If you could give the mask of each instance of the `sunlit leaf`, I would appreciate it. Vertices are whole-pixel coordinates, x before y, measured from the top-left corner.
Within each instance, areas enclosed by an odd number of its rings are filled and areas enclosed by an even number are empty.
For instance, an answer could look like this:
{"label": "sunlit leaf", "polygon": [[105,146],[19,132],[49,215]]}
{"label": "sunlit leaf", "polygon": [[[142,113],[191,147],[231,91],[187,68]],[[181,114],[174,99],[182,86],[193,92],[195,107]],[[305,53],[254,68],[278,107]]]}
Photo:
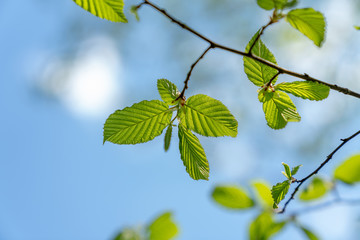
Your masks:
{"label": "sunlit leaf", "polygon": [[318,177],[315,177],[307,187],[302,190],[299,196],[299,199],[305,201],[309,201],[318,199],[324,196],[329,190],[331,186],[330,183],[329,183]]}
{"label": "sunlit leaf", "polygon": [[252,185],[254,188],[257,194],[257,195],[261,202],[265,207],[270,208],[272,207],[274,202],[271,193],[271,188],[268,184],[263,182],[257,181],[258,182],[253,182]]}
{"label": "sunlit leaf", "polygon": [[306,239],[313,240],[319,240],[319,238],[312,232],[306,228],[302,226],[300,226],[300,228],[306,236],[308,238]]}
{"label": "sunlit leaf", "polygon": [[183,109],[183,113],[179,115],[182,123],[183,121],[187,128],[199,134],[206,136],[218,137],[223,136],[227,136],[236,137],[238,124],[234,117],[227,108],[227,107],[217,100],[205,95],[200,94],[189,97]]}
{"label": "sunlit leaf", "polygon": [[283,9],[286,5],[288,1],[289,0],[273,0],[274,4],[276,9]]}
{"label": "sunlit leaf", "polygon": [[124,7],[124,0],[73,0],[76,4],[80,6],[87,11],[98,17],[109,20],[115,22],[122,22],[126,23],[127,21],[126,16],[125,16],[123,11]]}
{"label": "sunlit leaf", "polygon": [[287,122],[297,122],[301,120],[301,118],[297,111],[295,106],[287,94],[279,91],[275,92],[259,92],[259,100],[263,102],[263,109],[268,126],[274,129],[280,129],[284,128],[287,124]]}
{"label": "sunlit leaf", "polygon": [[272,236],[281,231],[286,224],[286,222],[275,222],[272,217],[271,213],[265,211],[265,212],[261,213],[255,220],[251,222],[249,229],[249,239],[252,240],[267,240],[271,238]]}
{"label": "sunlit leaf", "polygon": [[135,144],[149,141],[160,135],[165,127],[169,125],[173,111],[168,111],[168,105],[158,100],[153,100],[151,101],[144,101],[135,104],[130,107],[127,107],[122,110],[118,110],[109,116],[104,125],[104,142],[107,141],[118,144]]}
{"label": "sunlit leaf", "polygon": [[345,183],[349,184],[353,184],[359,182],[360,182],[360,154],[359,154],[351,156],[347,159],[339,166],[335,169],[334,175],[335,179],[337,179]]}
{"label": "sunlit leaf", "polygon": [[296,9],[291,11],[287,14],[286,19],[291,25],[293,27],[298,30],[314,42],[314,44],[320,47],[324,40],[325,36],[325,25],[326,25],[324,16],[319,12],[311,8],[306,8],[302,9]]}
{"label": "sunlit leaf", "polygon": [[212,194],[213,199],[219,204],[225,207],[233,209],[244,209],[252,207],[254,204],[253,200],[252,200],[244,190],[236,186],[232,186],[231,185],[227,186],[217,186],[214,190]]}
{"label": "sunlit leaf", "polygon": [[164,143],[164,148],[166,152],[169,148],[171,140],[172,132],[172,124],[170,124],[167,129],[167,130],[165,134]]}
{"label": "sunlit leaf", "polygon": [[300,97],[304,99],[315,100],[317,101],[322,100],[328,97],[330,89],[329,87],[315,82],[303,81],[297,81],[295,82],[285,83],[281,83],[275,86],[275,89],[285,91],[285,92],[293,94],[295,96]]}
{"label": "sunlit leaf", "polygon": [[357,30],[360,30],[360,26],[355,26],[353,27]]}
{"label": "sunlit leaf", "polygon": [[181,125],[183,124],[179,124],[178,129],[179,143],[179,147],[182,160],[185,166],[188,173],[193,179],[197,180],[201,179],[208,180],[209,174],[209,165],[204,151],[198,139],[195,135],[191,133],[192,132]]}
{"label": "sunlit leaf", "polygon": [[267,10],[271,10],[275,7],[274,2],[273,0],[257,0],[257,2],[258,6],[259,6],[264,9]]}
{"label": "sunlit leaf", "polygon": [[[244,56],[244,70],[248,78],[251,82],[257,86],[261,87],[277,74],[277,70],[255,60]],[[261,40],[262,39],[258,39],[252,50],[252,54],[258,56],[275,64],[276,64],[276,60],[274,56]],[[248,52],[251,46],[255,40],[259,33],[258,31],[253,37],[248,44],[246,48],[246,52]],[[277,78],[272,81],[273,85],[276,82]]]}
{"label": "sunlit leaf", "polygon": [[175,222],[174,222],[172,218],[172,214],[170,212],[166,212],[158,217],[150,224],[148,228],[149,240],[168,240],[172,239],[177,235],[179,231],[177,226]]}
{"label": "sunlit leaf", "polygon": [[179,96],[180,93],[177,88],[175,84],[166,79],[158,79],[157,84],[158,91],[163,101],[169,105],[174,105],[177,103],[174,103],[175,99]]}
{"label": "sunlit leaf", "polygon": [[140,234],[136,231],[133,229],[131,229],[127,228],[123,230],[112,240],[141,240],[142,238]]}
{"label": "sunlit leaf", "polygon": [[140,21],[140,18],[138,12],[138,7],[136,5],[132,5],[134,6],[131,6],[130,10],[130,14],[131,13],[136,17],[134,18],[138,21]]}
{"label": "sunlit leaf", "polygon": [[284,199],[290,187],[290,182],[291,181],[287,180],[285,182],[279,183],[272,187],[271,193],[273,198],[274,202],[273,208],[278,208],[278,204]]}
{"label": "sunlit leaf", "polygon": [[292,176],[291,171],[289,165],[285,164],[287,163],[282,163],[283,167],[284,165],[285,172],[282,173],[289,179],[291,179]]}
{"label": "sunlit leaf", "polygon": [[291,171],[291,175],[294,176],[298,171],[301,166],[302,168],[302,165],[298,165],[298,166],[293,167]]}

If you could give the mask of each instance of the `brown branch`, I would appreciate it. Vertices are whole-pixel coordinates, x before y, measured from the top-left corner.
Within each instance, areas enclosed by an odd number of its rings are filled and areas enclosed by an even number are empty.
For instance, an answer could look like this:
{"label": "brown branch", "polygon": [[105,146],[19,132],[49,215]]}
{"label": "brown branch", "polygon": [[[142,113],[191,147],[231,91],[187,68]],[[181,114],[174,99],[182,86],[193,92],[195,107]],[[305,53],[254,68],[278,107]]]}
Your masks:
{"label": "brown branch", "polygon": [[327,83],[312,77],[305,73],[303,74],[297,73],[283,68],[271,62],[252,54],[251,52],[248,53],[238,50],[216,43],[188,26],[170,15],[163,9],[162,9],[148,0],[144,0],[143,4],[150,6],[162,14],[174,23],[203,40],[209,43],[213,48],[218,48],[230,52],[246,57],[248,57],[279,71],[279,72],[298,78],[308,81],[316,82],[327,86],[331,89],[342,93],[348,95],[358,98],[360,98],[360,94],[349,89],[338,86],[334,84]]}
{"label": "brown branch", "polygon": [[285,203],[283,209],[277,213],[284,213],[288,205],[294,198],[296,194],[300,188],[303,183],[314,175],[318,173],[332,158],[335,153],[340,149],[349,141],[355,137],[360,134],[360,129],[359,131],[355,133],[349,137],[344,139],[341,139],[342,143],[329,154],[325,160],[325,161],[322,162],[318,168],[317,168],[307,176],[304,178],[300,180],[294,181],[299,184],[297,186],[296,188],[295,188],[290,197]]}

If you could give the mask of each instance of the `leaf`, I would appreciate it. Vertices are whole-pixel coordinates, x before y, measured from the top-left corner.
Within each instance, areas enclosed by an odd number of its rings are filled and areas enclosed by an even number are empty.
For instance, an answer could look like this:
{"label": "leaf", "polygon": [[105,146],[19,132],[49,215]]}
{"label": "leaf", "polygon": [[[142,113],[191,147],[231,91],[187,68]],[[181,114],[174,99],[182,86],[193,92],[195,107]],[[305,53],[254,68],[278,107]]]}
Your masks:
{"label": "leaf", "polygon": [[180,93],[177,88],[175,84],[171,83],[169,80],[165,79],[158,79],[157,84],[158,91],[163,101],[169,105],[174,105],[177,103],[174,103],[175,99],[178,97]]}
{"label": "leaf", "polygon": [[290,181],[288,180],[285,181],[280,183],[279,183],[272,187],[271,193],[273,198],[274,202],[273,208],[278,208],[278,204],[284,199],[289,189],[290,185]]}
{"label": "leaf", "polygon": [[301,166],[302,168],[302,165],[298,165],[298,166],[293,167],[291,171],[291,175],[293,176],[296,175],[296,174],[298,171]]}
{"label": "leaf", "polygon": [[259,215],[255,220],[251,222],[249,229],[249,239],[252,240],[267,240],[277,233],[282,230],[286,223],[287,222],[274,222],[274,221],[270,213],[266,211],[265,211]]}
{"label": "leaf", "polygon": [[355,26],[353,27],[357,30],[360,30],[360,26]]}
{"label": "leaf", "polygon": [[217,186],[213,191],[212,196],[215,201],[222,206],[227,208],[236,209],[245,209],[250,208],[255,205],[254,204],[253,200],[250,198],[244,190],[236,186],[233,186],[230,185],[226,186]]}
{"label": "leaf", "polygon": [[[244,70],[248,78],[251,82],[257,86],[261,87],[277,74],[277,70],[270,67],[253,59],[244,56]],[[274,56],[261,40],[262,39],[258,39],[252,50],[252,54],[262,58],[276,64],[276,60]],[[248,44],[245,51],[248,52],[251,46],[255,40],[259,33],[259,30],[253,37]],[[277,77],[272,82],[274,85],[277,79]]]}
{"label": "leaf", "polygon": [[295,106],[288,95],[286,93],[280,92],[267,93],[259,92],[259,100],[263,102],[263,109],[268,126],[274,129],[280,129],[284,128],[287,124],[287,122],[297,122],[301,120],[301,118],[297,111]]}
{"label": "leaf", "polygon": [[195,135],[191,133],[191,131],[183,127],[180,123],[178,127],[179,129],[178,133],[179,139],[179,147],[182,160],[184,164],[189,175],[195,180],[203,179],[208,181],[209,173],[209,165],[204,151],[198,139]]}
{"label": "leaf", "polygon": [[253,182],[252,185],[254,188],[256,192],[258,197],[263,205],[270,208],[272,207],[274,202],[271,194],[271,190],[270,186],[266,183],[261,182],[257,181],[258,182]]}
{"label": "leaf", "polygon": [[134,15],[136,20],[139,21],[140,21],[140,18],[138,12],[138,6],[134,5],[132,7],[131,5],[130,12],[130,13]]}
{"label": "leaf", "polygon": [[167,129],[166,133],[165,134],[164,143],[164,147],[165,151],[168,151],[170,145],[172,133],[172,124],[170,124]]}
{"label": "leaf", "polygon": [[271,10],[275,7],[274,2],[273,0],[257,0],[257,2],[258,6],[259,6],[264,9],[267,10]]}
{"label": "leaf", "polygon": [[324,16],[319,12],[311,8],[306,8],[302,9],[296,9],[291,11],[287,14],[286,19],[291,25],[293,27],[298,30],[314,42],[314,44],[320,47],[324,40],[325,36],[325,25],[326,25]]}
{"label": "leaf", "polygon": [[304,99],[315,100],[317,101],[322,100],[328,97],[330,89],[328,86],[314,82],[306,81],[294,81],[296,82],[286,83],[281,83],[275,86],[275,89],[283,91],[294,95],[295,96],[300,97]]}
{"label": "leaf", "polygon": [[359,182],[360,182],[360,154],[359,154],[351,156],[347,159],[339,166],[335,169],[334,175],[335,179],[337,179],[345,183],[349,184],[353,184]]}
{"label": "leaf", "polygon": [[180,116],[181,120],[188,129],[205,136],[210,136],[214,137],[227,136],[236,137],[238,124],[234,117],[227,108],[227,107],[217,100],[205,95],[199,94],[190,97],[183,108],[183,112]]}
{"label": "leaf", "polygon": [[286,5],[288,0],[273,0],[274,4],[276,9],[283,9]]}
{"label": "leaf", "polygon": [[312,232],[306,228],[302,226],[300,226],[301,231],[302,230],[309,240],[319,240],[319,238]]}
{"label": "leaf", "polygon": [[113,240],[140,240],[142,239],[140,234],[136,231],[132,229],[128,228],[126,228],[116,236]]}
{"label": "leaf", "polygon": [[127,21],[126,16],[125,16],[123,11],[124,7],[124,0],[73,0],[75,3],[87,11],[98,17],[109,20],[115,22],[122,22],[126,23]]}
{"label": "leaf", "polygon": [[147,230],[148,230],[149,236],[149,240],[169,240],[173,238],[177,235],[179,231],[177,226],[175,222],[173,221],[172,217],[172,213],[168,212],[166,212],[155,219],[149,226]]}
{"label": "leaf", "polygon": [[172,111],[168,111],[168,106],[164,103],[158,100],[153,100],[151,101],[144,101],[135,104],[130,107],[127,107],[122,110],[118,110],[109,116],[104,125],[104,143],[107,141],[118,144],[134,144],[146,142],[151,140],[162,133],[163,129],[171,122]]}
{"label": "leaf", "polygon": [[282,163],[283,167],[284,165],[285,172],[282,173],[285,175],[290,181],[292,176],[289,165],[285,164],[287,163]]}
{"label": "leaf", "polygon": [[309,185],[303,190],[301,192],[299,196],[299,199],[303,201],[309,201],[317,199],[323,197],[328,191],[330,187],[330,184],[326,182],[322,179],[318,177],[315,177]]}

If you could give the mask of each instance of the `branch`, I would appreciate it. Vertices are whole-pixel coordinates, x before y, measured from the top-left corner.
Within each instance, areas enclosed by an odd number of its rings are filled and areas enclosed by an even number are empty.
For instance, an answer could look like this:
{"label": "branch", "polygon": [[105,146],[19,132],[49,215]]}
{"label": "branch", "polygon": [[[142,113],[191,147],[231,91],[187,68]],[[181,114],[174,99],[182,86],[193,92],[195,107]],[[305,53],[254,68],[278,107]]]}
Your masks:
{"label": "branch", "polygon": [[297,180],[294,182],[298,183],[297,187],[296,187],[291,195],[291,197],[286,201],[282,210],[277,213],[284,213],[289,203],[293,200],[301,185],[307,180],[311,177],[319,172],[332,158],[335,153],[340,149],[349,141],[355,137],[360,134],[360,129],[359,131],[355,133],[349,137],[344,139],[341,139],[342,143],[329,154],[325,160],[325,161],[322,162],[318,168],[317,168],[307,176],[304,178],[300,180]]}
{"label": "branch", "polygon": [[230,52],[246,57],[248,57],[277,70],[281,73],[289,75],[298,78],[308,81],[316,82],[327,86],[331,89],[342,93],[348,95],[358,98],[360,98],[360,94],[356,92],[350,90],[336,85],[327,83],[312,77],[305,73],[303,74],[297,73],[280,67],[273,63],[254,55],[250,52],[247,53],[242,51],[238,50],[216,43],[188,26],[167,13],[166,10],[162,9],[148,0],[144,0],[141,4],[147,5],[151,7],[162,14],[174,23],[189,32],[195,35],[201,39],[209,43],[213,48],[218,48]]}

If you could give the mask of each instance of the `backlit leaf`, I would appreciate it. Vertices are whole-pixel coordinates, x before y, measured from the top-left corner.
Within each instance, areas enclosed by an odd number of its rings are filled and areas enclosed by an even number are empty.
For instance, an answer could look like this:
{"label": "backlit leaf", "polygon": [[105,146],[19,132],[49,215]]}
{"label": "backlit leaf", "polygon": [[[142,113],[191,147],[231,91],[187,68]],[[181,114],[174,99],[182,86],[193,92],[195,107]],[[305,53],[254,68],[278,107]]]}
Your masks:
{"label": "backlit leaf", "polygon": [[326,182],[322,179],[318,177],[315,177],[312,181],[307,187],[302,190],[299,196],[299,199],[305,201],[309,201],[317,199],[322,197],[327,193],[331,186],[330,183]]}
{"label": "backlit leaf", "polygon": [[335,169],[334,175],[335,179],[337,179],[345,183],[349,184],[353,184],[359,182],[360,182],[360,154],[359,154],[351,156],[347,159],[339,166]]}
{"label": "backlit leaf", "polygon": [[291,171],[289,165],[285,164],[287,163],[282,163],[282,164],[284,167],[285,172],[282,173],[285,175],[290,181],[292,176]]}
{"label": "backlit leaf", "polygon": [[275,7],[274,2],[273,0],[257,0],[257,2],[258,6],[259,6],[264,9],[267,10],[271,10]]}
{"label": "backlit leaf", "polygon": [[273,208],[278,208],[278,204],[284,199],[289,189],[290,185],[290,181],[288,180],[285,181],[280,183],[279,183],[272,187],[271,193],[273,198],[274,202]]}
{"label": "backlit leaf", "polygon": [[126,23],[127,21],[123,11],[124,7],[124,0],[73,0],[75,3],[87,11],[98,17],[109,20],[115,22],[122,22]]}
{"label": "backlit leaf", "polygon": [[127,107],[122,110],[118,110],[109,116],[104,125],[104,142],[107,141],[118,144],[134,144],[146,142],[151,140],[162,133],[163,129],[171,122],[172,111],[168,110],[167,104],[158,100],[153,100],[151,101],[144,101],[135,104],[130,107]]}
{"label": "backlit leaf", "polygon": [[286,222],[275,222],[272,217],[272,215],[268,212],[265,211],[259,215],[255,220],[251,222],[249,229],[249,239],[252,240],[266,240],[271,239],[271,237],[283,229],[283,228],[286,224]]}
{"label": "backlit leaf", "polygon": [[219,204],[225,207],[233,209],[244,209],[252,207],[254,204],[253,200],[252,200],[244,190],[236,186],[217,186],[214,190],[212,194],[213,199]]}
{"label": "backlit leaf", "polygon": [[298,171],[301,166],[302,168],[302,165],[298,165],[298,166],[293,167],[291,171],[291,175],[294,176]]}
{"label": "backlit leaf", "polygon": [[300,226],[300,228],[307,237],[307,239],[312,240],[319,240],[319,238],[312,232],[306,228],[302,226]]}
{"label": "backlit leaf", "polygon": [[172,239],[177,235],[179,231],[177,226],[175,222],[174,222],[172,218],[172,214],[170,212],[166,212],[155,219],[149,226],[147,230],[148,230],[149,236],[149,240],[168,240]]}
{"label": "backlit leaf", "polygon": [[134,18],[138,21],[140,21],[140,18],[138,12],[138,7],[136,5],[132,5],[134,6],[131,6],[130,10],[130,14],[131,13],[136,17]]}
{"label": "backlit leaf", "polygon": [[170,124],[167,129],[167,130],[165,134],[164,143],[164,148],[166,152],[169,148],[171,140],[172,132],[172,124]]}
{"label": "backlit leaf", "polygon": [[[248,78],[251,82],[257,86],[261,87],[266,83],[270,81],[271,78],[277,74],[277,70],[270,67],[253,59],[244,56],[244,70]],[[275,64],[276,64],[276,60],[274,56],[261,40],[262,39],[258,39],[252,50],[252,54],[258,56]],[[259,33],[258,31],[253,37],[248,44],[246,48],[246,52],[248,52],[251,46]],[[272,81],[273,85],[276,82],[277,78]]]}
{"label": "backlit leaf", "polygon": [[328,97],[330,89],[329,87],[315,82],[305,81],[298,81],[294,82],[286,83],[281,83],[275,86],[275,89],[284,91],[285,92],[293,94],[295,96],[300,97],[304,99],[314,100],[319,101],[317,100],[322,100]]}
{"label": "backlit leaf", "polygon": [[197,133],[206,136],[210,136],[214,137],[227,136],[236,137],[238,124],[234,117],[227,108],[227,107],[217,100],[205,95],[199,94],[189,97],[183,109],[183,113],[180,114],[181,122],[184,122],[184,124],[188,129],[192,130]]}
{"label": "backlit leaf", "polygon": [[160,79],[157,81],[157,85],[158,91],[163,101],[169,105],[174,105],[177,103],[174,103],[175,99],[178,97],[180,93],[177,88],[175,84],[166,79]]}
{"label": "backlit leaf", "polygon": [[271,194],[271,190],[270,186],[266,183],[258,181],[257,182],[253,182],[252,185],[254,188],[261,202],[265,207],[270,208],[272,207],[274,202]]}
{"label": "backlit leaf", "polygon": [[140,234],[136,230],[128,228],[127,228],[123,230],[112,240],[141,240],[142,238]]}
{"label": "backlit leaf", "polygon": [[182,160],[185,166],[188,173],[193,179],[197,180],[201,179],[208,180],[209,174],[209,165],[204,151],[197,137],[193,134],[181,124],[179,124],[178,129],[179,143],[179,147]]}
{"label": "backlit leaf", "polygon": [[302,9],[296,9],[291,11],[287,14],[286,19],[291,25],[293,27],[298,30],[314,42],[314,44],[320,47],[324,40],[325,36],[325,25],[326,25],[324,16],[319,12],[311,8],[306,8]]}

